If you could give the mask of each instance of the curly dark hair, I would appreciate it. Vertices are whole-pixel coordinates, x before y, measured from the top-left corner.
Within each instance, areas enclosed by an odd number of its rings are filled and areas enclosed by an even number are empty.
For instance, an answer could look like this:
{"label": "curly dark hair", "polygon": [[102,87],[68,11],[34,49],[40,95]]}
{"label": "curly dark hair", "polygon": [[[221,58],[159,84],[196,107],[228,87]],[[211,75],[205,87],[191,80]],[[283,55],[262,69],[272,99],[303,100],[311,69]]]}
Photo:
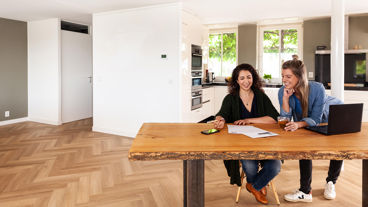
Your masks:
{"label": "curly dark hair", "polygon": [[239,85],[237,82],[239,75],[240,71],[245,70],[245,71],[249,71],[252,75],[253,81],[251,88],[254,91],[256,89],[263,91],[262,86],[261,80],[257,72],[252,65],[248,64],[240,64],[233,70],[231,79],[228,84],[228,90],[230,94],[235,95],[239,95],[240,86]]}

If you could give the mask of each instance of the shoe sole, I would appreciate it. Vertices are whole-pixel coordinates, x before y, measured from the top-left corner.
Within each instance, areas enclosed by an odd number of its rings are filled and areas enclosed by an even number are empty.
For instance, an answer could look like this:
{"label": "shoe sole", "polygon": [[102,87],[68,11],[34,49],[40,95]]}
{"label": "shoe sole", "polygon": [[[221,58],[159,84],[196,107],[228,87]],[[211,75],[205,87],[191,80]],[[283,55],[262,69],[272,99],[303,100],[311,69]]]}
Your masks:
{"label": "shoe sole", "polygon": [[[245,187],[248,192],[250,193],[252,192]],[[266,194],[261,193],[265,196],[267,196],[267,191]]]}
{"label": "shoe sole", "polygon": [[325,195],[324,194],[324,198],[328,200],[333,200],[337,197],[329,197]]}
{"label": "shoe sole", "polygon": [[309,203],[313,201],[311,200],[304,200],[300,199],[298,200],[294,200],[288,199],[284,197],[284,200],[291,202],[295,202],[293,203],[298,202],[304,202]]}
{"label": "shoe sole", "polygon": [[[246,190],[250,193],[252,192],[246,188]],[[263,195],[267,197],[267,193],[265,194],[262,193]]]}

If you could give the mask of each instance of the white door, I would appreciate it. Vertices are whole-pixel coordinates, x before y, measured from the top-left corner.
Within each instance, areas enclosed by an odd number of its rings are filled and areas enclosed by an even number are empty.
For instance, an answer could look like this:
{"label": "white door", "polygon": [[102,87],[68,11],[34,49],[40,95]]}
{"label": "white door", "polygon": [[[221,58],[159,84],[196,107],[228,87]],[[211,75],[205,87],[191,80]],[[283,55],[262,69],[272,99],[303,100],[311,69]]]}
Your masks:
{"label": "white door", "polygon": [[61,107],[62,111],[62,122],[64,123],[78,120],[92,117],[92,40],[91,35],[61,30],[61,35],[61,93],[62,105]]}

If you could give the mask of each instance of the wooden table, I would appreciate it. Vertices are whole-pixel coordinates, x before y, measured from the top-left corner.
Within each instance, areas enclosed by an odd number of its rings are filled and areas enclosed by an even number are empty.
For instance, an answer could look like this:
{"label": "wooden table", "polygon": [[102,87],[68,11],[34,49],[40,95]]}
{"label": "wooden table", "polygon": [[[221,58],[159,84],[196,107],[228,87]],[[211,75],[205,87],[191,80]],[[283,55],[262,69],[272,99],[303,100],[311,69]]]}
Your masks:
{"label": "wooden table", "polygon": [[368,207],[368,123],[363,123],[361,132],[340,135],[326,136],[313,132],[304,129],[300,129],[294,132],[286,132],[279,128],[277,124],[259,124],[254,126],[279,134],[279,136],[264,138],[253,139],[244,135],[232,134],[228,134],[226,127],[218,133],[210,135],[204,135],[199,132],[206,129],[212,128],[212,124],[165,123],[144,123],[134,141],[129,152],[129,160],[183,160],[184,166],[183,170],[184,178],[184,206],[204,206],[204,160],[247,159],[284,159],[282,160],[317,159],[325,160],[336,159],[363,159],[362,207]]}

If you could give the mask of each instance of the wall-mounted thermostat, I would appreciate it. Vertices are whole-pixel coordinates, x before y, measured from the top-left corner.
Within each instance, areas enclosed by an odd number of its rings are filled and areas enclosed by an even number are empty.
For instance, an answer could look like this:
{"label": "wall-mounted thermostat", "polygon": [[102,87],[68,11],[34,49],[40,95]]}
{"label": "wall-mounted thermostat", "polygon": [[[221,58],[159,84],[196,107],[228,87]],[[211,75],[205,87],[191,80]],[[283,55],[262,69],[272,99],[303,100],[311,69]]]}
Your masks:
{"label": "wall-mounted thermostat", "polygon": [[309,78],[313,78],[314,76],[313,77],[313,72],[309,72],[308,75]]}

